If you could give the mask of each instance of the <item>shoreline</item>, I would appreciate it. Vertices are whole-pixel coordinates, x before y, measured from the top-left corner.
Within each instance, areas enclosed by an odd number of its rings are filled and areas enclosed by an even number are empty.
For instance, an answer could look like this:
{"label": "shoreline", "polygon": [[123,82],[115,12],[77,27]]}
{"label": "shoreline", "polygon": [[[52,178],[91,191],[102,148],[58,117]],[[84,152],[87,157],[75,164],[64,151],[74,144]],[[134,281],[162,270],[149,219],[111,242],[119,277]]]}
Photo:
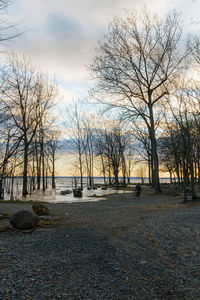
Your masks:
{"label": "shoreline", "polygon": [[[133,191],[129,190],[129,192],[108,194],[91,201],[83,201],[79,200],[74,202],[57,202],[52,203],[43,201],[19,200],[21,201],[0,201],[0,214],[13,214],[20,210],[27,210],[32,211],[32,205],[35,203],[41,203],[50,209],[53,218],[60,217],[61,222],[60,222],[60,226],[70,226],[70,224],[74,226],[83,226],[86,224],[90,224],[91,228],[103,227],[110,226],[111,220],[118,218],[120,227],[120,221],[123,227],[123,222],[127,222],[130,217],[130,211],[136,217],[145,217],[149,214],[165,211],[182,210],[200,205],[200,202],[182,203],[183,197],[182,195],[176,196],[170,196],[163,194],[158,195],[153,193],[151,188],[147,187],[143,187],[143,191],[140,199],[133,199]],[[126,213],[127,217],[123,219],[121,212]],[[53,226],[54,223],[49,222],[49,227]],[[56,222],[56,223],[58,227],[59,222]]]}

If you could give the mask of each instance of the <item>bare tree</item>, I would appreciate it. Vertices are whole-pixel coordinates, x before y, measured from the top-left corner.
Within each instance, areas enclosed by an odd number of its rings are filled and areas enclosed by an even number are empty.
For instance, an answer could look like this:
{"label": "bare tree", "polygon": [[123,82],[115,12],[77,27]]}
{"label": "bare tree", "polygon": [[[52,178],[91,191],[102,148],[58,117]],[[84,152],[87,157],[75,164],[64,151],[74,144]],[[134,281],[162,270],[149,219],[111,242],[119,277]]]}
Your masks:
{"label": "bare tree", "polygon": [[22,33],[17,32],[16,29],[16,25],[14,25],[8,22],[8,18],[5,17],[5,10],[11,3],[11,1],[9,0],[0,0],[0,43],[7,41],[9,41],[21,35]]}
{"label": "bare tree", "polygon": [[[193,98],[194,93],[190,94],[192,89],[190,83],[181,80],[178,85],[176,93],[172,96],[174,101],[168,101],[168,105],[170,109],[171,119],[171,127],[174,128],[170,130],[170,135],[167,136],[171,138],[171,143],[174,147],[174,142],[177,141],[177,147],[176,151],[171,152],[174,157],[176,164],[178,164],[177,174],[181,168],[182,169],[184,188],[184,200],[187,201],[187,190],[190,183],[192,198],[192,200],[196,200],[197,198],[195,190],[195,168],[194,170],[195,162],[195,158],[199,156],[195,154],[199,151],[195,147],[199,144],[195,142],[196,138],[199,139],[199,134],[197,128],[195,128],[196,124],[195,119],[196,114],[193,114],[193,104],[191,107],[191,97]],[[177,149],[179,149],[179,153],[177,155]],[[180,157],[177,159],[178,155]]]}
{"label": "bare tree", "polygon": [[92,188],[94,184],[94,163],[95,151],[95,147],[94,130],[93,125],[90,119],[90,116],[85,116],[83,122],[83,130],[84,135],[83,136],[83,145],[85,161],[86,168],[88,181],[87,184],[89,188]]}
{"label": "bare tree", "polygon": [[[3,186],[5,178],[6,178],[11,171],[9,165],[12,159],[18,154],[18,158],[19,158],[20,152],[20,146],[22,139],[22,137],[20,136],[18,128],[13,127],[12,121],[11,123],[10,120],[10,114],[9,116],[5,110],[4,111],[4,120],[0,125],[0,141],[1,139],[0,148],[0,199],[4,199],[4,191]],[[18,162],[19,164],[19,159]]]}
{"label": "bare tree", "polygon": [[66,113],[67,117],[63,117],[65,118],[64,123],[64,125],[68,132],[69,139],[66,141],[68,150],[70,154],[75,155],[78,161],[78,166],[80,177],[80,181],[81,189],[83,189],[83,183],[84,163],[84,148],[85,150],[84,143],[84,135],[83,122],[81,110],[79,107],[79,103],[75,103],[75,104],[67,109]]}
{"label": "bare tree", "polygon": [[168,94],[171,88],[171,84],[177,77],[185,65],[185,59],[190,53],[185,51],[181,38],[182,30],[180,23],[179,15],[175,12],[169,13],[163,21],[156,15],[152,15],[145,10],[143,15],[137,17],[136,11],[131,11],[127,12],[126,18],[115,18],[109,29],[104,41],[100,44],[97,55],[91,68],[97,83],[93,90],[93,93],[97,99],[108,105],[111,108],[116,108],[138,118],[138,122],[143,121],[148,130],[149,138],[151,142],[152,170],[153,183],[156,192],[160,192],[159,175],[159,166],[157,150],[156,130],[155,123],[155,114],[159,109],[159,102],[164,96]]}
{"label": "bare tree", "polygon": [[59,130],[53,130],[51,129],[48,134],[47,145],[47,155],[46,155],[49,159],[49,167],[51,174],[52,182],[52,186],[53,190],[56,186],[55,181],[55,168],[56,156],[59,145],[59,140],[61,133]]}
{"label": "bare tree", "polygon": [[122,169],[123,181],[125,184],[126,180],[126,172],[127,174],[126,165],[126,150],[130,147],[130,143],[129,136],[127,132],[123,132],[121,127],[115,123],[112,127],[110,124],[109,128],[99,129],[96,140],[96,155],[101,156],[103,160],[102,161],[103,166],[105,173],[108,172],[108,177],[111,177],[111,174],[114,175],[114,182],[117,186],[119,183],[119,173]]}
{"label": "bare tree", "polygon": [[144,184],[144,177],[146,177],[146,168],[144,164],[140,164],[137,169],[136,171],[137,177],[139,177],[141,181],[141,184]]}
{"label": "bare tree", "polygon": [[23,159],[24,163],[23,176],[23,195],[27,195],[28,192],[27,187],[27,179],[29,155],[29,149],[41,121],[44,114],[51,106],[55,95],[55,89],[54,84],[49,81],[47,76],[36,71],[27,58],[20,59],[15,55],[11,55],[6,72],[6,76],[3,87],[3,93],[2,100],[11,117],[14,126],[20,130],[23,143]]}

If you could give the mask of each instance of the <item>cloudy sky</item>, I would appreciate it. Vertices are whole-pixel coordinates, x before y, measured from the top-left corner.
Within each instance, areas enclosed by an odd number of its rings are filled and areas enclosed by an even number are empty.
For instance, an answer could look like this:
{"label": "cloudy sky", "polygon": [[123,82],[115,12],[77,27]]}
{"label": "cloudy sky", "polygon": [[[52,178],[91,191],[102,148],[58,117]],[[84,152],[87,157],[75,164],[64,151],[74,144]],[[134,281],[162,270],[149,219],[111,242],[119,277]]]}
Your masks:
{"label": "cloudy sky", "polygon": [[200,18],[200,0],[194,0],[122,0],[56,0],[15,0],[14,4],[9,7],[8,14],[21,31],[25,32],[23,35],[12,42],[11,48],[20,53],[25,53],[31,56],[34,62],[55,75],[60,86],[61,92],[64,96],[64,102],[68,102],[82,96],[86,96],[89,84],[87,67],[95,54],[95,48],[97,41],[102,38],[114,16],[123,15],[123,8],[131,8],[139,10],[145,5],[151,10],[161,15],[165,14],[170,9],[177,8],[182,14],[186,27],[190,30],[198,30]]}

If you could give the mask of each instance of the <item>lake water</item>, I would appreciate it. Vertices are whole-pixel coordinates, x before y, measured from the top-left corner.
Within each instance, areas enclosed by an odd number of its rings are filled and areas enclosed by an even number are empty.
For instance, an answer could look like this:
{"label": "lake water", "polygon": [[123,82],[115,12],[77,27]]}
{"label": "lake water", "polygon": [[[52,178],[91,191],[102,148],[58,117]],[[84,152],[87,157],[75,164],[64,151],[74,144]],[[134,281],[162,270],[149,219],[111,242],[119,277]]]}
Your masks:
{"label": "lake water", "polygon": [[[84,187],[83,192],[83,197],[81,198],[74,197],[73,194],[61,195],[60,194],[61,191],[68,189],[72,190],[74,187],[74,178],[70,177],[56,177],[56,189],[51,189],[51,178],[48,178],[48,188],[45,192],[39,191],[35,191],[30,195],[25,196],[27,197],[22,197],[21,192],[22,194],[22,178],[16,178],[14,182],[14,195],[13,193],[14,200],[25,200],[49,202],[53,203],[66,202],[70,203],[77,202],[85,202],[98,201],[104,199],[105,195],[113,193],[126,193],[124,192],[130,193],[130,191],[127,191],[108,188],[107,190],[102,190],[101,187],[97,189],[93,190],[87,190],[87,180],[86,176],[83,180]],[[10,183],[8,178],[5,184],[5,194],[4,196],[5,200],[10,200],[11,196],[10,197],[9,185]],[[99,184],[103,184],[103,178],[99,177],[94,177],[94,184],[98,185]],[[140,178],[131,178],[131,184],[134,184],[138,182],[141,182]],[[169,178],[161,178],[161,183],[169,182]],[[76,178],[77,186],[80,186],[80,178]],[[148,183],[148,178],[145,178],[144,183]]]}

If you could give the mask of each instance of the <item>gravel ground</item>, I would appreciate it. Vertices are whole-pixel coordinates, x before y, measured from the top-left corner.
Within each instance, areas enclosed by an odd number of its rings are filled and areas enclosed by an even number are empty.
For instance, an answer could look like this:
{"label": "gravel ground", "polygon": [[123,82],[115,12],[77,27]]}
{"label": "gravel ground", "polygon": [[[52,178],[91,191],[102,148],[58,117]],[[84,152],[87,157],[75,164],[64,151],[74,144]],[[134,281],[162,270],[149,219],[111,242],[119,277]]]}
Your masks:
{"label": "gravel ground", "polygon": [[[172,204],[172,209],[165,205],[158,210],[153,209],[155,202],[163,203],[164,199],[154,201],[154,196],[147,201],[146,195],[138,202],[131,202],[130,194],[115,200],[113,194],[109,201],[79,205],[68,205],[63,208],[73,216],[66,221],[65,227],[46,229],[39,229],[29,234],[18,232],[0,232],[0,299],[31,299],[35,300],[48,299],[147,299],[200,299],[200,205],[178,207],[173,204],[181,199],[168,201]],[[63,206],[55,206],[55,213],[61,213]]]}

